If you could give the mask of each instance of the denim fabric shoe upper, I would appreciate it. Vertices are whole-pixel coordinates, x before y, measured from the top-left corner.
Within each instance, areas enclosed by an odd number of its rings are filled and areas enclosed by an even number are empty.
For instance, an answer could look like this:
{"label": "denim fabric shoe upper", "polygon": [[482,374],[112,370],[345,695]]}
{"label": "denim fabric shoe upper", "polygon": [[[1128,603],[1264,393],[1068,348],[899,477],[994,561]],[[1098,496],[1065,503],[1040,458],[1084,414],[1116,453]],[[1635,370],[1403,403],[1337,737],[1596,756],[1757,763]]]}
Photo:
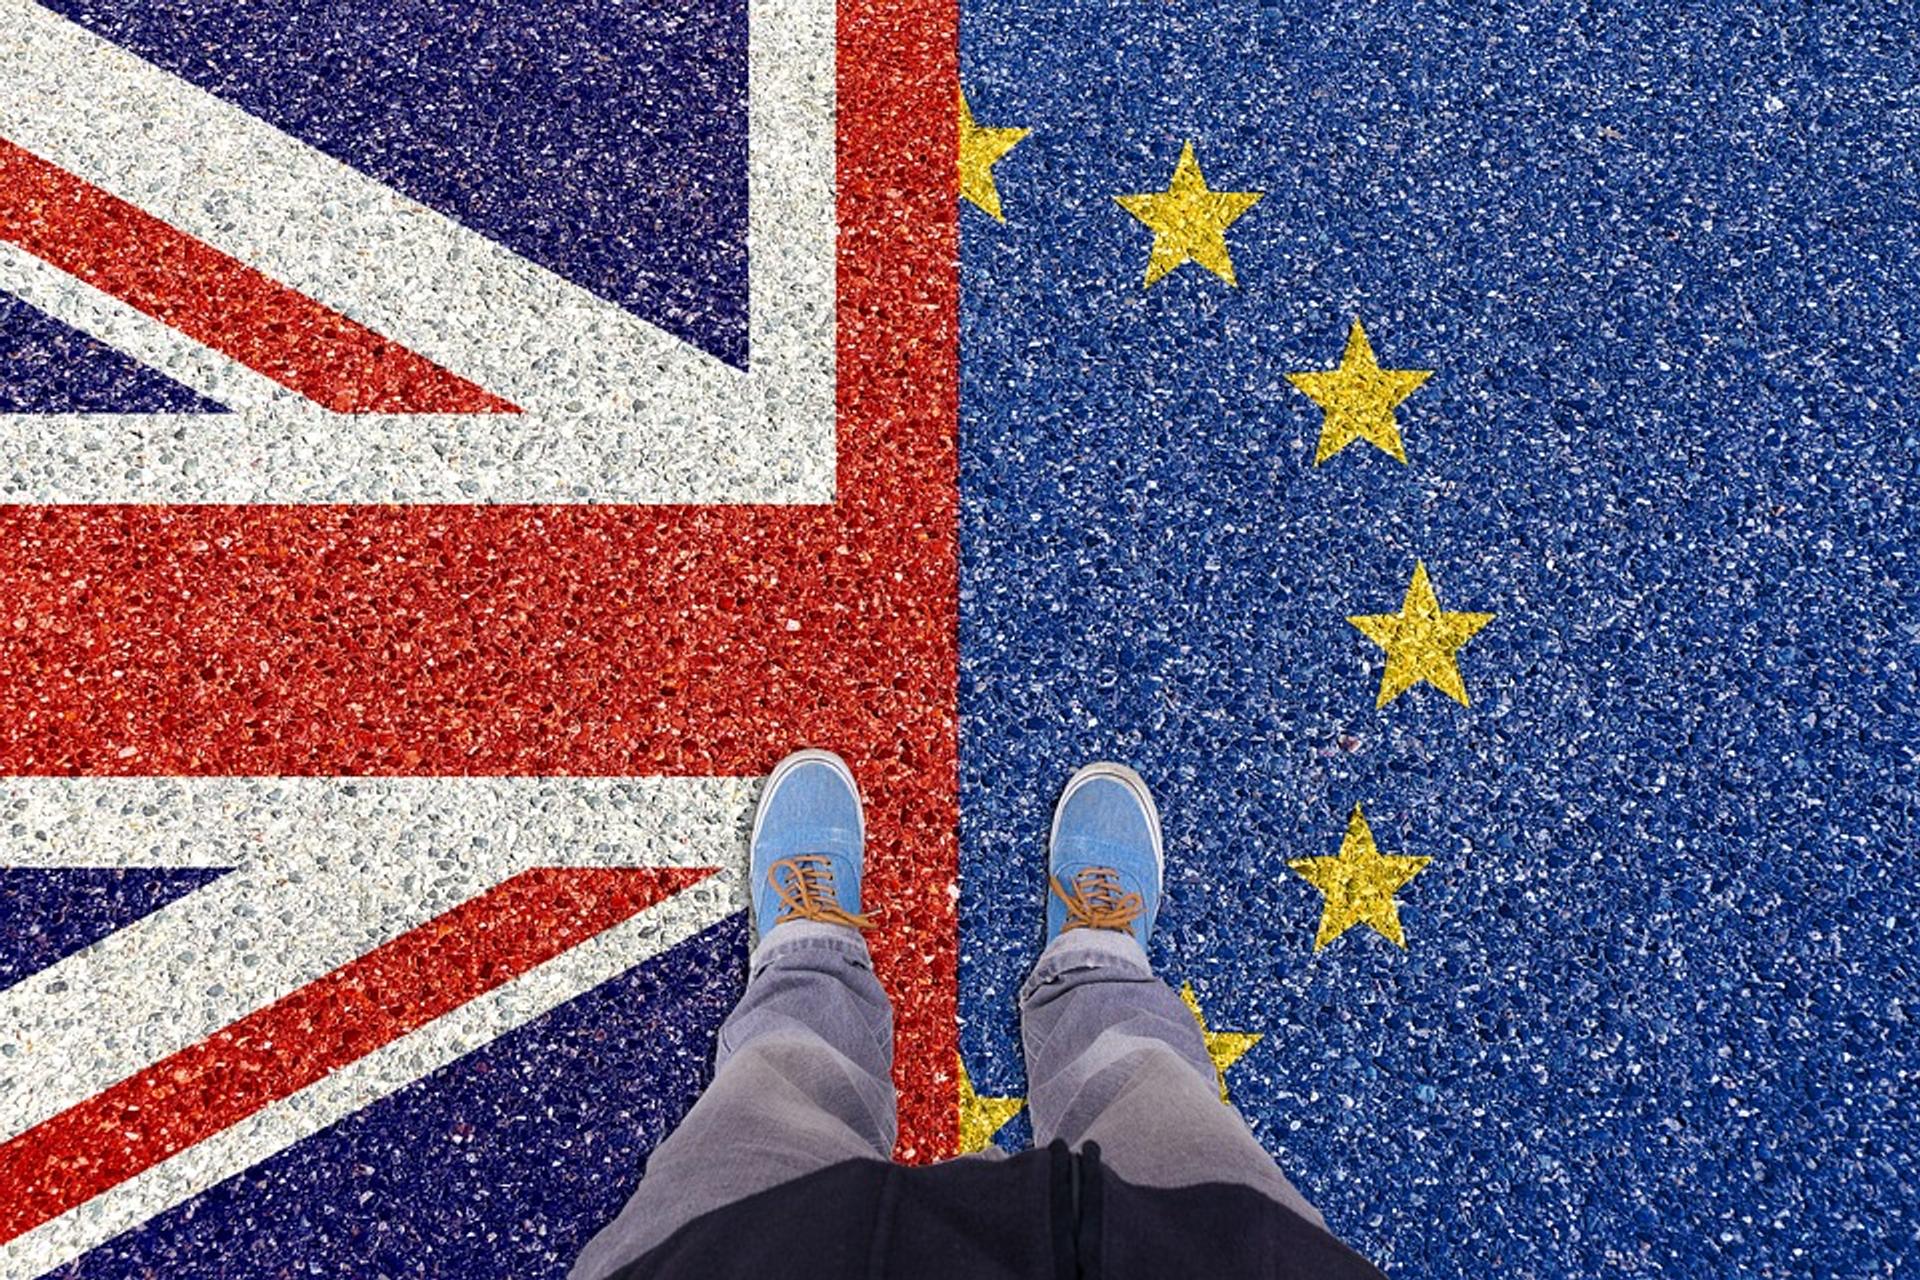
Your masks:
{"label": "denim fabric shoe upper", "polygon": [[770,775],[756,813],[751,844],[750,877],[757,935],[762,937],[782,921],[798,918],[865,929],[870,922],[859,913],[864,849],[864,818],[857,787],[845,762],[830,752],[812,750],[796,752],[780,762]]}
{"label": "denim fabric shoe upper", "polygon": [[1146,785],[1130,768],[1101,762],[1082,769],[1069,782],[1056,808],[1050,845],[1047,941],[1072,928],[1127,929],[1145,947],[1152,931],[1161,895],[1163,859],[1158,815]]}

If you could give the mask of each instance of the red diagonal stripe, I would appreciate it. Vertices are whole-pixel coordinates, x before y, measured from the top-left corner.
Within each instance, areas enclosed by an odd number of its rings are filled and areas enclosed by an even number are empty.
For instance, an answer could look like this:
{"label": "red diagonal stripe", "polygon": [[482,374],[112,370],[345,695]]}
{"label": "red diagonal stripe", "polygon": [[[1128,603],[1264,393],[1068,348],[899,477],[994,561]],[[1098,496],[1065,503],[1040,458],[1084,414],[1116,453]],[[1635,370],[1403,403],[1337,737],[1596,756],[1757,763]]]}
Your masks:
{"label": "red diagonal stripe", "polygon": [[22,1234],[663,900],[714,873],[712,868],[531,869],[386,944],[0,1145],[0,1243]]}
{"label": "red diagonal stripe", "polygon": [[0,138],[0,237],[335,412],[444,413],[518,412],[516,407],[393,341],[295,291],[6,140]]}

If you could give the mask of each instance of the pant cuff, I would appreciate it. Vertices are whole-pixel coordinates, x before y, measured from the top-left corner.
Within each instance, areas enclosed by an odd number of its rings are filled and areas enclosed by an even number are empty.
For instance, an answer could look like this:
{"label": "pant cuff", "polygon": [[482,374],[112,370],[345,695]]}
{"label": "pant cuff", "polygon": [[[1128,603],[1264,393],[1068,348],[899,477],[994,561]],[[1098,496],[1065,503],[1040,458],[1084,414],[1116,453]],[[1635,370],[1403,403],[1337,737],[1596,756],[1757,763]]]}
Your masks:
{"label": "pant cuff", "polygon": [[1048,944],[1022,988],[1021,997],[1023,1003],[1030,992],[1071,970],[1093,968],[1119,968],[1144,976],[1152,976],[1151,965],[1143,948],[1131,931],[1084,928],[1064,931]]}
{"label": "pant cuff", "polygon": [[871,968],[870,953],[862,932],[852,927],[807,920],[793,920],[774,926],[758,943],[750,956],[749,973],[750,980],[779,957],[796,951],[825,950],[851,957],[864,967]]}

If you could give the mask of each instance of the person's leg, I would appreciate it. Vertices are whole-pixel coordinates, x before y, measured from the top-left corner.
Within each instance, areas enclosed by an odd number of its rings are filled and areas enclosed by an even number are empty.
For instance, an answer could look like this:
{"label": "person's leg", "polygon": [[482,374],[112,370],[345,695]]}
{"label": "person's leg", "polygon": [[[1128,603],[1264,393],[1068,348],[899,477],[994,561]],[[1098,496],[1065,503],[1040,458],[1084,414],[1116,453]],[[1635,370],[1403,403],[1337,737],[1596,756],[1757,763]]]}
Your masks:
{"label": "person's leg", "polygon": [[892,1010],[872,971],[858,913],[862,824],[852,778],[838,758],[815,752],[788,757],[771,775],[755,822],[752,855],[755,913],[761,937],[752,957],[747,991],[720,1031],[714,1079],[679,1126],[651,1154],[638,1189],[612,1222],[590,1241],[570,1271],[571,1280],[599,1280],[640,1256],[701,1214],[850,1158],[889,1159],[896,1141]]}
{"label": "person's leg", "polygon": [[1128,932],[1085,928],[1062,933],[1048,946],[1021,991],[1022,1027],[1029,1082],[1028,1103],[1037,1146],[1061,1137],[1076,1150],[1089,1140],[1099,1143],[1102,1162],[1134,1185],[1169,1187],[1219,1181],[1252,1186],[1320,1226],[1325,1223],[1256,1140],[1237,1110],[1221,1101],[1216,1073],[1196,1021],[1179,996],[1153,974],[1139,942]]}
{"label": "person's leg", "polygon": [[1055,813],[1049,848],[1050,893],[1046,949],[1021,991],[1023,1035],[1036,1146],[1063,1138],[1072,1148],[1097,1141],[1105,1164],[1136,1186],[1174,1186],[1223,1181],[1250,1185],[1323,1227],[1322,1218],[1283,1175],[1232,1107],[1224,1105],[1199,1027],[1180,998],[1151,972],[1145,949],[1157,911],[1163,873],[1159,818],[1144,781],[1124,766],[1097,763],[1078,772],[1065,788]]}
{"label": "person's leg", "polygon": [[755,949],[747,992],[721,1029],[714,1079],[676,1130],[650,1155],[640,1186],[615,1219],[589,1242],[570,1273],[573,1280],[597,1280],[659,1244],[684,1224],[711,1210],[840,1161],[858,1157],[890,1159],[896,1138],[891,1009],[872,971],[860,933],[842,926],[796,922],[773,931]]}

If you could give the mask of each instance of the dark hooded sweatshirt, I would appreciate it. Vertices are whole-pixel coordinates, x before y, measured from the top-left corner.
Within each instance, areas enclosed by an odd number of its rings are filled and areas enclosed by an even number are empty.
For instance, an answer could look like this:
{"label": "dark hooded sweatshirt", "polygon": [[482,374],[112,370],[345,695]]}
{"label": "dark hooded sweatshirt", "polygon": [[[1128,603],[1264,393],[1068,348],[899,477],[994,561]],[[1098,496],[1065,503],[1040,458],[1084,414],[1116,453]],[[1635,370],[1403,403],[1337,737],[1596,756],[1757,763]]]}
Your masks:
{"label": "dark hooded sweatshirt", "polygon": [[1249,1187],[1213,1183],[1170,1189],[1133,1186],[1101,1165],[1095,1142],[1076,1154],[1061,1141],[1002,1161],[963,1160],[916,1167],[863,1159],[846,1161],[709,1212],[615,1274],[618,1280],[895,1280],[1375,1280],[1385,1279],[1371,1264],[1306,1219]]}

